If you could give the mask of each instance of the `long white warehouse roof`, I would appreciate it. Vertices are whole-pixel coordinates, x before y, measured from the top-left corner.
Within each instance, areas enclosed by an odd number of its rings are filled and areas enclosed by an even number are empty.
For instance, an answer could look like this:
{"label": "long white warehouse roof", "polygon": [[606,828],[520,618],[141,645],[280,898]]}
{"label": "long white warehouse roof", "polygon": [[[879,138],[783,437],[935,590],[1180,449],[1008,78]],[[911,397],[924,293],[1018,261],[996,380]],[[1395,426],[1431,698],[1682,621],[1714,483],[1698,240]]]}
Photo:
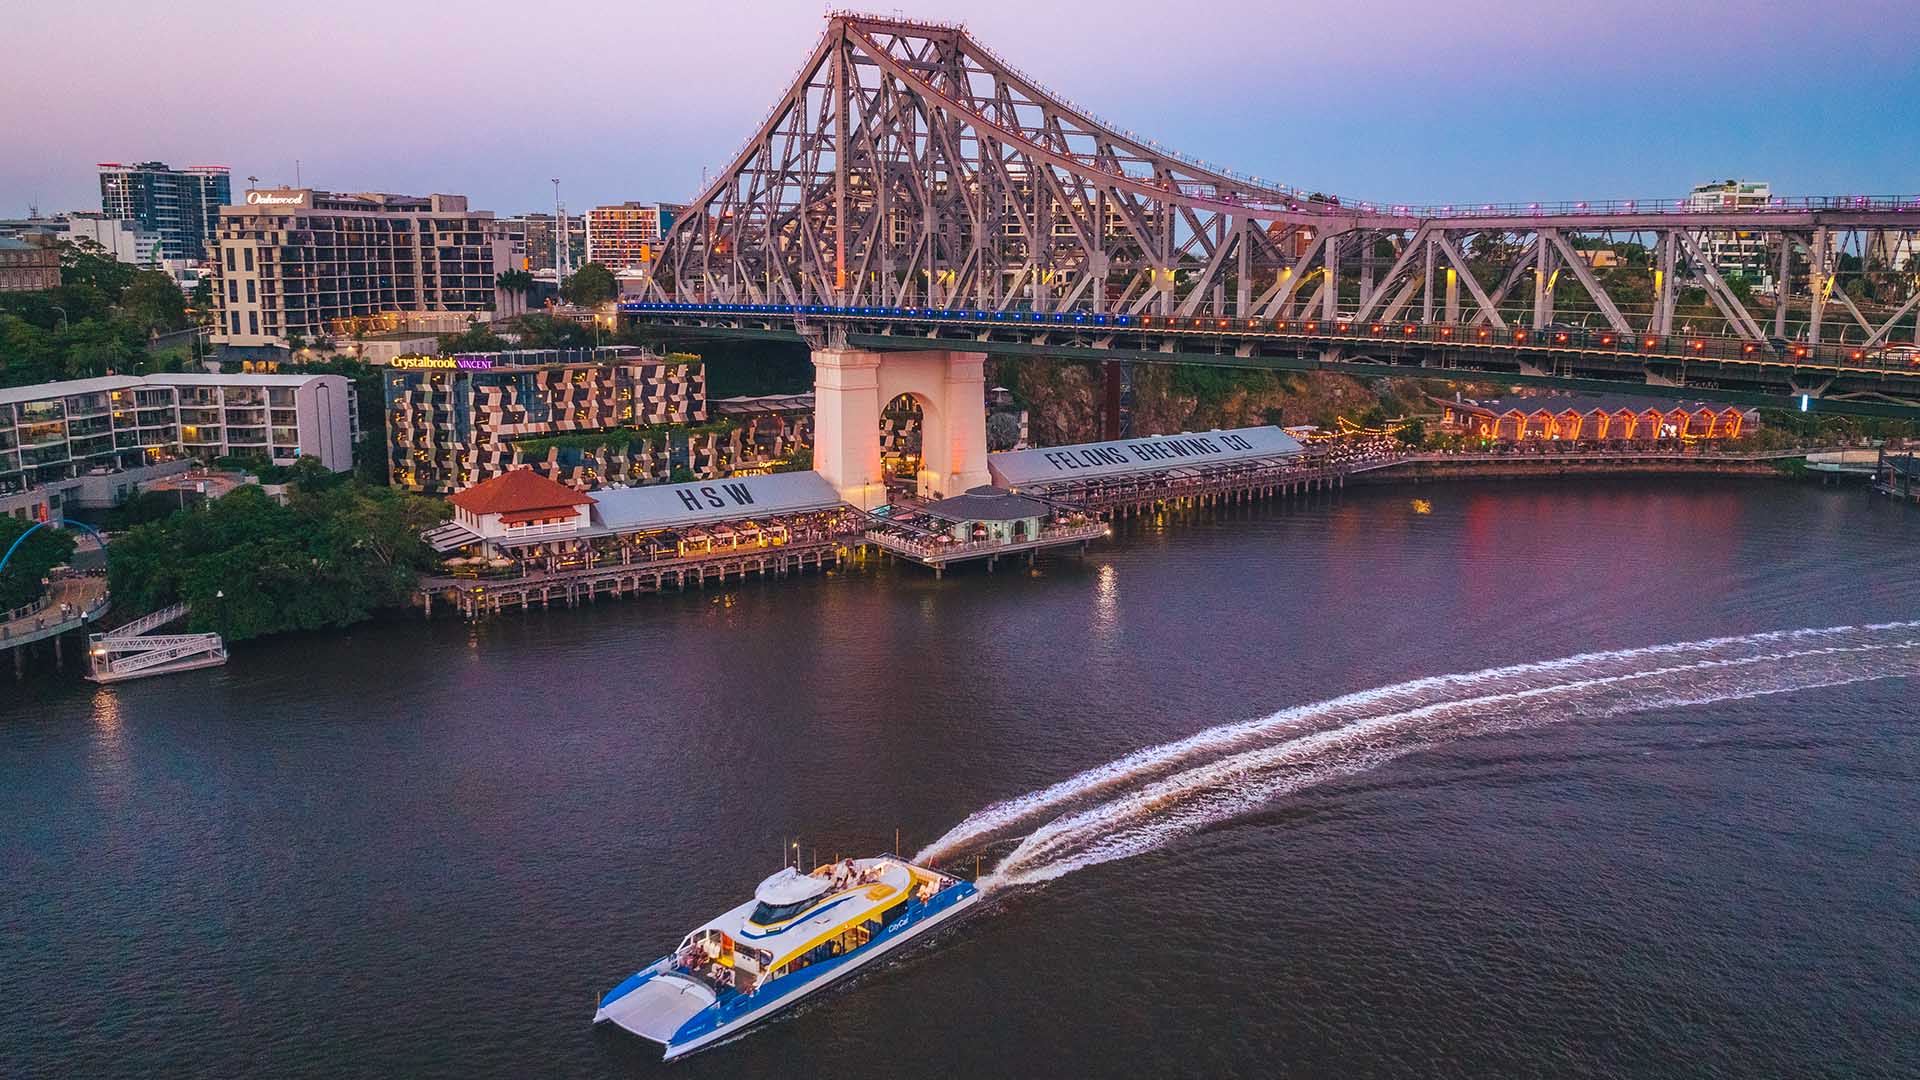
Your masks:
{"label": "long white warehouse roof", "polygon": [[1015,488],[1082,479],[1119,477],[1157,472],[1180,466],[1203,466],[1280,458],[1301,453],[1302,445],[1278,426],[1264,426],[1063,446],[989,454],[988,469],[997,486]]}
{"label": "long white warehouse roof", "polygon": [[831,484],[814,471],[797,472],[593,491],[593,525],[612,533],[684,528],[712,522],[731,521],[833,508],[843,502]]}

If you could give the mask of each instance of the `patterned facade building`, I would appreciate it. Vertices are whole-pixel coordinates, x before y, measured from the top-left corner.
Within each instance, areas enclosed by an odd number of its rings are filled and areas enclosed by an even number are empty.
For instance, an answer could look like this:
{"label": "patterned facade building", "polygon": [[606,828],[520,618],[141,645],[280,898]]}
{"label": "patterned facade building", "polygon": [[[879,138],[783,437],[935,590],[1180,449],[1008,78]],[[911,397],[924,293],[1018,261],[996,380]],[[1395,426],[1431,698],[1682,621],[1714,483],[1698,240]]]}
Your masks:
{"label": "patterned facade building", "polygon": [[[401,357],[393,361],[385,376],[390,483],[419,492],[450,493],[512,470],[526,456],[520,444],[533,439],[627,429],[660,428],[701,424],[706,418],[705,371],[698,358],[680,353],[664,357],[626,346],[587,350],[542,350],[449,357]],[[607,478],[597,475],[578,478],[577,486],[594,487]]]}

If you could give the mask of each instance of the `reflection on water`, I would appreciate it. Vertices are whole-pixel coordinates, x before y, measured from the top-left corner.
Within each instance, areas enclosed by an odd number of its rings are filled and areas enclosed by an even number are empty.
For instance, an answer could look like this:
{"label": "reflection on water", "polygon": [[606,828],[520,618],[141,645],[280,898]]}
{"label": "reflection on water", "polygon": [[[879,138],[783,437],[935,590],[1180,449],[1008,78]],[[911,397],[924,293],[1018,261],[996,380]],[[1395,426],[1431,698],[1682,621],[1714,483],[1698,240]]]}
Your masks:
{"label": "reflection on water", "polygon": [[[1907,637],[1879,629],[1773,643],[1754,636],[1792,628],[1864,627],[1920,618],[1919,514],[1844,491],[1763,483],[1447,486],[1366,491],[1122,523],[1116,542],[1018,574],[960,570],[941,580],[899,564],[463,623],[403,621],[237,648],[228,667],[98,689],[79,682],[0,685],[1,1076],[409,1076],[1170,1075],[1425,1076],[1920,1075],[1910,1024],[1920,976],[1911,882],[1920,858],[1920,738]],[[655,1049],[588,1029],[594,997],[753,889],[791,843],[844,853],[894,846],[914,851],[950,838],[948,858],[1046,885],[998,890],[982,913],[780,1023],[664,1073]]]}

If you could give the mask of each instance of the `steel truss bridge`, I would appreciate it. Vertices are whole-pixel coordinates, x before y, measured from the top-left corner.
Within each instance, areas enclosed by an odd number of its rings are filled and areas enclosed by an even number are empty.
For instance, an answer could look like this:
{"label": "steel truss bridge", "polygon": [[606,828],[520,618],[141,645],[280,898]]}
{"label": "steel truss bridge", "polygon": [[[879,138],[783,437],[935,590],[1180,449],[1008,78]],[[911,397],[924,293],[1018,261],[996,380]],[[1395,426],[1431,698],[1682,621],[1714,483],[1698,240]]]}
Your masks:
{"label": "steel truss bridge", "polygon": [[642,298],[621,306],[636,321],[703,333],[778,337],[854,347],[964,349],[994,353],[1543,382],[1620,390],[1633,383],[1685,388],[1687,395],[1783,405],[1803,394],[1830,410],[1920,417],[1920,197],[1770,198],[1754,204],[1711,205],[1705,200],[1434,206],[1368,203],[1313,193],[1188,158],[1099,119],[1000,59],[958,26],[834,12],[823,36],[759,129],[673,225],[650,264]]}

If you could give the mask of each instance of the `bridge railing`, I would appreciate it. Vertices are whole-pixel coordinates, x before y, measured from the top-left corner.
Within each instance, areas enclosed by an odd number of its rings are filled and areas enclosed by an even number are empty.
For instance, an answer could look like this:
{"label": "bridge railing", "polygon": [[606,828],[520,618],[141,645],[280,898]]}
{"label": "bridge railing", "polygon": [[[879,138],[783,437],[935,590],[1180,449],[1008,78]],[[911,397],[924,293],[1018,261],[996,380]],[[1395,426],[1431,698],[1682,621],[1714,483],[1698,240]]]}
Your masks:
{"label": "bridge railing", "polygon": [[1298,213],[1321,213],[1331,216],[1361,214],[1407,218],[1411,220],[1537,217],[1544,218],[1607,216],[1750,214],[1793,214],[1811,212],[1912,213],[1920,226],[1920,195],[1848,195],[1776,197],[1741,205],[1720,204],[1708,199],[1667,198],[1567,201],[1429,204],[1422,205],[1304,198],[1282,202],[1248,199],[1230,194],[1211,195],[1217,201],[1237,203],[1253,209],[1282,210]]}
{"label": "bridge railing", "polygon": [[1362,320],[1320,317],[1263,319],[1210,316],[1125,315],[1082,310],[1056,312],[864,306],[670,303],[622,303],[621,310],[644,316],[715,316],[825,318],[980,327],[1083,329],[1215,337],[1267,337],[1327,343],[1350,341],[1377,344],[1400,343],[1574,354],[1612,353],[1627,358],[1681,362],[1703,360],[1898,371],[1920,375],[1920,347],[1909,343],[1819,344],[1770,339],[1766,341],[1701,333],[1666,334],[1583,327],[1553,326],[1542,329],[1474,323]]}

